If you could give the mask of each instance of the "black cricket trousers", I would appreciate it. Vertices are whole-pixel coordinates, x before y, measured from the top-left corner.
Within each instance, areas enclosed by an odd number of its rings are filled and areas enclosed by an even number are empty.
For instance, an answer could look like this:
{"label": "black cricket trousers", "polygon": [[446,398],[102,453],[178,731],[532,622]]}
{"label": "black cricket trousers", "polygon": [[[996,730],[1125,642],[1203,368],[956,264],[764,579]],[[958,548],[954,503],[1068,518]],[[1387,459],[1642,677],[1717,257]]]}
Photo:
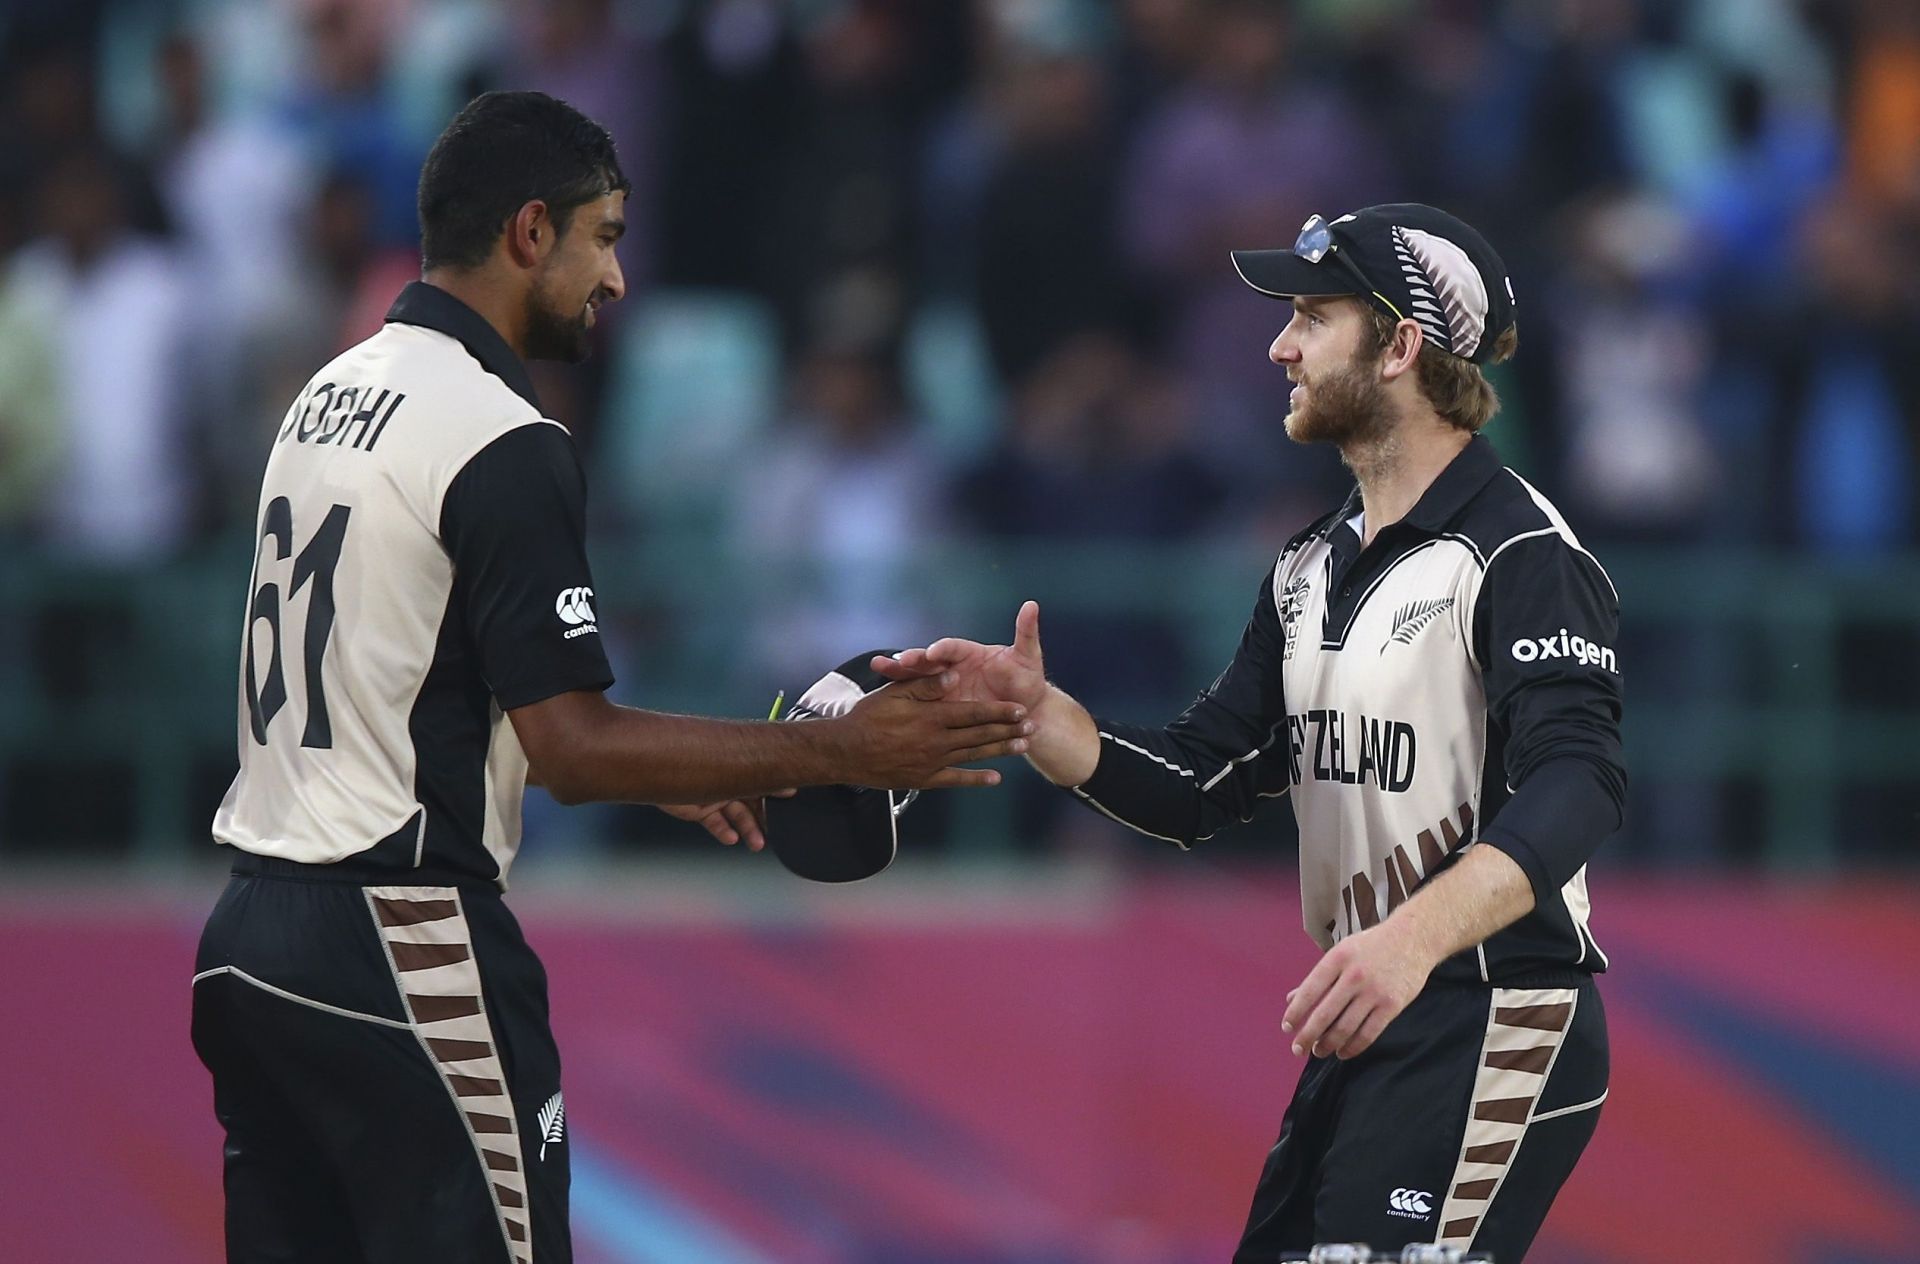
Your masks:
{"label": "black cricket trousers", "polygon": [[550,1030],[545,973],[493,885],[447,874],[381,874],[243,856],[203,931],[193,983],[192,1041],[213,1078],[216,1113],[225,1130],[226,1238],[229,1264],[569,1264],[569,1163],[558,1055]]}
{"label": "black cricket trousers", "polygon": [[1411,1243],[1441,1243],[1490,1253],[1496,1264],[1521,1264],[1557,1193],[1593,1134],[1608,1083],[1609,1059],[1604,1009],[1591,976],[1564,970],[1517,988],[1431,983],[1364,1054],[1347,1061],[1313,1057],[1305,1068],[1261,1176],[1235,1264],[1265,1264],[1304,1256],[1315,1242],[1355,1242],[1394,1252]]}

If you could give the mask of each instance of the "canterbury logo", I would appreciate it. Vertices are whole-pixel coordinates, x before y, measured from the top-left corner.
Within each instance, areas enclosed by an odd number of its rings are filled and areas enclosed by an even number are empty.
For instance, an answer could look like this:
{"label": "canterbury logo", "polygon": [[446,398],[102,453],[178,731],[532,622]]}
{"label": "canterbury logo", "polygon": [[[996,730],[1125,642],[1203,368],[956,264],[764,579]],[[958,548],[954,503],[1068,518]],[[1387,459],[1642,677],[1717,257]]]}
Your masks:
{"label": "canterbury logo", "polygon": [[562,621],[570,625],[583,625],[595,622],[595,614],[590,603],[594,590],[589,587],[574,587],[561,590],[556,600],[555,612]]}
{"label": "canterbury logo", "polygon": [[1408,1188],[1397,1188],[1392,1191],[1389,1200],[1391,1209],[1396,1212],[1423,1217],[1430,1215],[1432,1210],[1431,1193]]}
{"label": "canterbury logo", "polygon": [[1390,643],[1408,644],[1438,617],[1454,606],[1454,598],[1447,597],[1413,602],[1399,608],[1394,615],[1394,627],[1387,642],[1382,645],[1382,653]]}
{"label": "canterbury logo", "polygon": [[564,1140],[565,1124],[565,1109],[562,1094],[556,1092],[537,1114],[542,1136],[540,1159],[544,1162],[547,1145],[559,1144]]}

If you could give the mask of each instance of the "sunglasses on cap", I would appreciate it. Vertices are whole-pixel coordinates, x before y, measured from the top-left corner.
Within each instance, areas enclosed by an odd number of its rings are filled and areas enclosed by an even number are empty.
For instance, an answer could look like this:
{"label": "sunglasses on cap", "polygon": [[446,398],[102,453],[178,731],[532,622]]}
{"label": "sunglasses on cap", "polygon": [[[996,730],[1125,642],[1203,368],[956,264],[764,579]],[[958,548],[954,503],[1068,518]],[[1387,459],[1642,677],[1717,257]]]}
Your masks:
{"label": "sunglasses on cap", "polygon": [[1319,214],[1314,214],[1305,221],[1292,248],[1293,255],[1309,263],[1317,265],[1331,256],[1335,264],[1359,285],[1360,291],[1378,300],[1397,320],[1406,318],[1392,301],[1378,291],[1349,257],[1341,252],[1332,230],[1332,224]]}

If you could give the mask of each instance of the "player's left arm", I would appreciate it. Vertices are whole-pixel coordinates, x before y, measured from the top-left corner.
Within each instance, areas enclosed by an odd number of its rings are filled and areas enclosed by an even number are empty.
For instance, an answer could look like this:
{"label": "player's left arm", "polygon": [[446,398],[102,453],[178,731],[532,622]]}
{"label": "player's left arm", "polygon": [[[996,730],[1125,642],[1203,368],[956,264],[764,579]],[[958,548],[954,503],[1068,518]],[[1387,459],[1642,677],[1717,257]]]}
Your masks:
{"label": "player's left arm", "polygon": [[1365,1051],[1421,991],[1433,969],[1442,961],[1477,944],[1531,911],[1535,902],[1530,880],[1517,862],[1496,848],[1477,843],[1462,850],[1456,863],[1422,885],[1416,893],[1379,924],[1346,937],[1327,951],[1302,983],[1289,993],[1281,1028],[1292,1037],[1291,1052],[1352,1058]]}
{"label": "player's left arm", "polygon": [[1621,751],[1622,678],[1617,654],[1618,600],[1610,580],[1595,559],[1555,534],[1520,539],[1492,557],[1474,610],[1474,643],[1482,668],[1490,732],[1504,737],[1504,779],[1512,797],[1481,827],[1480,842],[1509,856],[1524,871],[1538,905],[1550,903],[1623,821],[1627,778]]}
{"label": "player's left arm", "polygon": [[1473,616],[1474,645],[1483,671],[1490,729],[1504,737],[1505,775],[1513,795],[1476,841],[1383,921],[1334,945],[1290,996],[1282,1027],[1293,1036],[1292,1049],[1349,1058],[1363,1052],[1422,989],[1430,972],[1448,957],[1474,946],[1553,898],[1622,821],[1626,785],[1619,740],[1621,685],[1617,656],[1618,598],[1599,563],[1554,534],[1521,539],[1495,555],[1484,578]]}

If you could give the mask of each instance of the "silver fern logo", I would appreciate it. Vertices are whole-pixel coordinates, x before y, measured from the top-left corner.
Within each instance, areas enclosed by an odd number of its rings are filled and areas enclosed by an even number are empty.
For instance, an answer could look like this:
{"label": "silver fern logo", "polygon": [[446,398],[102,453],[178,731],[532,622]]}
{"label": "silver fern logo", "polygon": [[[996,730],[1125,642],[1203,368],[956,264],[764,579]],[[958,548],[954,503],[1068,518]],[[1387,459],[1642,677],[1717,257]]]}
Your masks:
{"label": "silver fern logo", "polygon": [[1410,644],[1422,631],[1454,605],[1454,597],[1446,597],[1412,602],[1402,606],[1395,612],[1393,629],[1381,648],[1383,654],[1391,643]]}
{"label": "silver fern logo", "polygon": [[540,1152],[540,1159],[544,1162],[547,1146],[560,1143],[564,1140],[565,1124],[565,1109],[562,1094],[557,1091],[537,1113],[543,1141]]}
{"label": "silver fern logo", "polygon": [[1395,226],[1392,230],[1393,244],[1412,298],[1408,315],[1445,349],[1464,359],[1476,353],[1485,330],[1489,304],[1484,282],[1466,252],[1454,242],[1421,230]]}

